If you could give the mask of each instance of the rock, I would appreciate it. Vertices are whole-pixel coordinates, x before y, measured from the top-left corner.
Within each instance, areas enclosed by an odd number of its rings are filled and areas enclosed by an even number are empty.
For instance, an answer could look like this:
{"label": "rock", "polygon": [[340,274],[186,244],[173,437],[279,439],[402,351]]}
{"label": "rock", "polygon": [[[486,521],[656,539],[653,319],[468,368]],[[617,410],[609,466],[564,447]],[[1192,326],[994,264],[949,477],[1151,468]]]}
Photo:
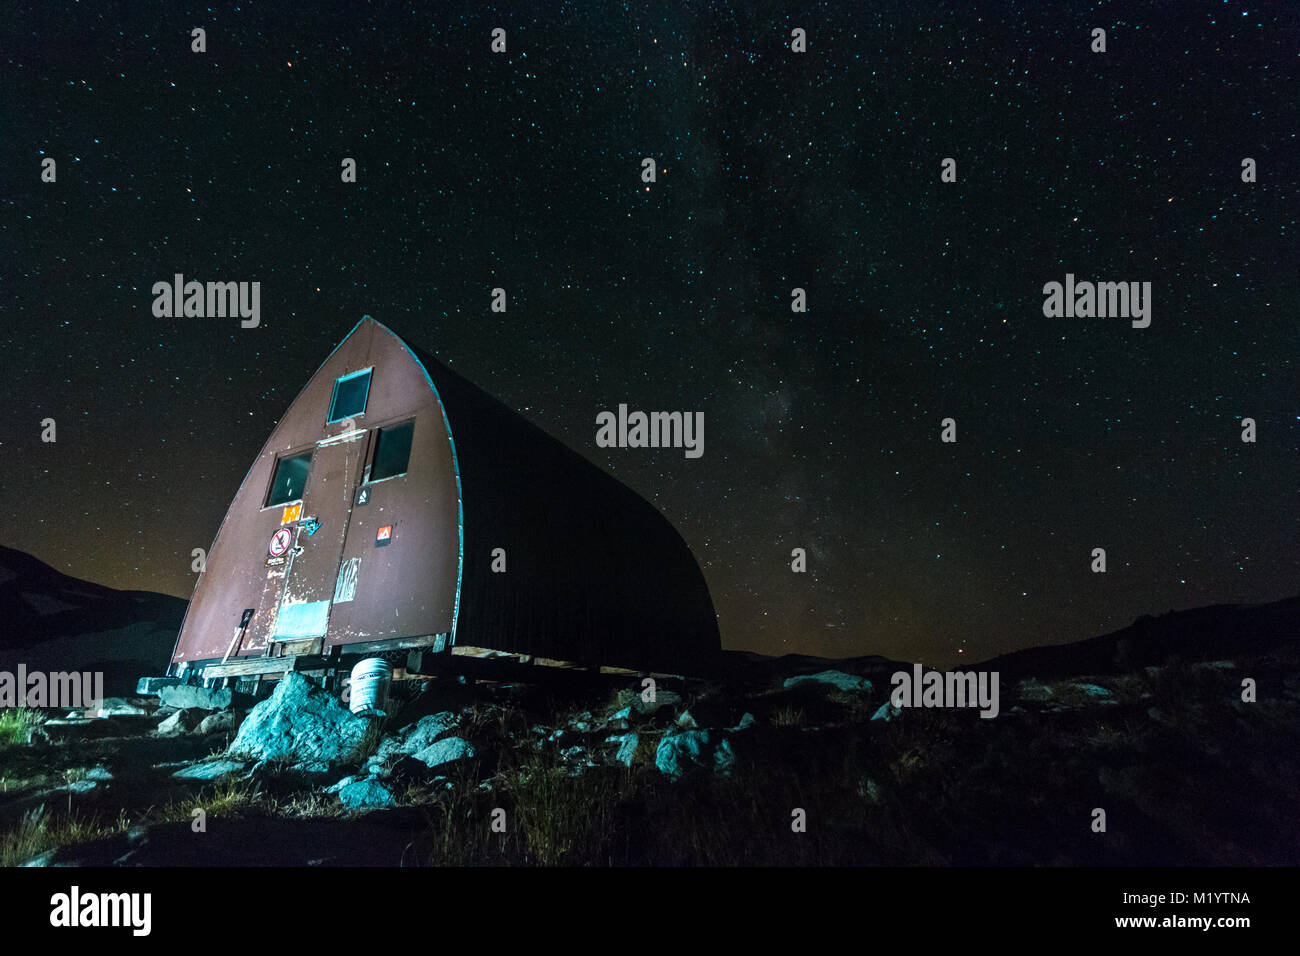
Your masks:
{"label": "rock", "polygon": [[1021,681],[1017,686],[1017,695],[1021,700],[1029,702],[1045,702],[1053,697],[1052,689],[1033,678],[1029,678]]}
{"label": "rock", "polygon": [[396,805],[392,793],[383,783],[373,779],[351,782],[337,791],[340,800],[347,809],[358,809],[390,807]]}
{"label": "rock", "polygon": [[152,711],[141,703],[120,697],[109,697],[101,700],[97,708],[92,711],[92,716],[103,717],[126,716],[148,716]]}
{"label": "rock", "polygon": [[716,773],[725,776],[730,776],[735,767],[736,759],[731,740],[724,737],[718,743],[713,755],[713,768]]}
{"label": "rock", "polygon": [[739,722],[732,730],[735,732],[743,731],[748,729],[756,724],[756,718],[752,713],[746,712],[742,717]]}
{"label": "rock", "polygon": [[735,764],[735,757],[730,741],[716,730],[698,729],[665,736],[657,748],[655,762],[658,769],[666,775],[675,778],[679,777],[693,766],[705,768],[724,775],[729,775]]}
{"label": "rock", "polygon": [[148,728],[148,719],[137,717],[116,717],[112,718],[81,718],[77,719],[55,718],[48,720],[32,729],[28,742],[37,746],[125,736],[129,735],[131,727],[141,724]]}
{"label": "rock", "polygon": [[631,710],[641,715],[647,716],[655,714],[661,708],[667,706],[674,706],[681,702],[680,695],[670,690],[656,688],[655,699],[651,702],[645,702],[639,692],[634,695],[630,703]]}
{"label": "rock", "polygon": [[97,765],[88,769],[85,775],[86,779],[100,781],[111,781],[113,777],[112,773],[105,767],[101,765]]}
{"label": "rock", "polygon": [[173,778],[197,780],[214,780],[226,775],[242,771],[246,765],[246,762],[231,760],[216,760],[191,764],[172,774]]}
{"label": "rock", "polygon": [[197,726],[197,732],[201,734],[224,733],[234,732],[242,722],[244,718],[238,711],[231,709],[208,713]]}
{"label": "rock", "polygon": [[576,745],[563,750],[559,755],[560,761],[568,769],[571,776],[575,776],[580,774],[588,767],[597,765],[591,759],[588,751],[584,746]]}
{"label": "rock", "polygon": [[84,793],[95,789],[99,786],[99,781],[86,779],[82,779],[71,783],[59,789],[68,791],[72,793]]}
{"label": "rock", "polygon": [[382,768],[373,772],[371,776],[376,776],[396,782],[418,782],[430,778],[430,768],[422,762],[411,756],[401,754],[386,771]]}
{"label": "rock", "polygon": [[423,716],[413,724],[405,727],[395,735],[385,738],[380,745],[377,754],[385,758],[398,753],[413,754],[428,747],[443,734],[455,728],[460,723],[460,715],[452,710]]}
{"label": "rock", "polygon": [[619,735],[612,735],[607,738],[607,743],[619,743],[619,748],[614,759],[622,765],[630,767],[633,761],[639,745],[639,736],[635,731]]}
{"label": "rock", "polygon": [[160,723],[157,728],[157,733],[161,735],[167,735],[187,733],[197,728],[202,721],[206,712],[200,709],[192,708],[186,708],[175,712]]}
{"label": "rock", "polygon": [[256,705],[242,723],[227,753],[265,760],[288,758],[295,762],[321,760],[333,763],[360,760],[372,744],[379,718],[353,714],[332,694],[317,686],[300,673],[290,671],[280,680],[270,697]]}
{"label": "rock", "polygon": [[1079,682],[1074,682],[1071,686],[1091,697],[1105,700],[1109,700],[1113,697],[1112,693],[1109,689],[1093,683]]}
{"label": "rock", "polygon": [[136,689],[137,695],[149,695],[156,696],[160,689],[164,687],[179,684],[184,682],[180,677],[166,677],[156,676],[154,677],[142,677],[138,679]]}
{"label": "rock", "polygon": [[231,706],[234,696],[233,691],[228,688],[217,689],[182,683],[163,686],[158,689],[158,697],[162,704],[180,709],[191,708],[206,710],[222,710]]}
{"label": "rock", "polygon": [[870,718],[872,721],[881,720],[888,722],[901,713],[901,709],[895,706],[891,702],[885,701]]}
{"label": "rock", "polygon": [[326,774],[330,772],[331,768],[328,761],[320,760],[309,760],[307,761],[302,761],[292,765],[291,769],[300,774],[309,775]]}
{"label": "rock", "polygon": [[323,792],[328,794],[337,793],[346,787],[358,781],[358,777],[350,775],[343,778],[331,786],[324,788]]}
{"label": "rock", "polygon": [[476,755],[475,748],[467,741],[458,737],[449,737],[435,742],[427,747],[413,754],[414,759],[419,761],[429,768],[436,768],[461,759],[471,758]]}
{"label": "rock", "polygon": [[684,710],[678,717],[675,722],[676,726],[685,729],[694,729],[698,728],[698,724],[695,719],[691,714],[689,710]]}
{"label": "rock", "polygon": [[822,671],[814,674],[792,676],[784,681],[783,686],[787,690],[802,684],[811,683],[821,684],[833,687],[841,691],[870,693],[873,688],[872,681],[834,669]]}

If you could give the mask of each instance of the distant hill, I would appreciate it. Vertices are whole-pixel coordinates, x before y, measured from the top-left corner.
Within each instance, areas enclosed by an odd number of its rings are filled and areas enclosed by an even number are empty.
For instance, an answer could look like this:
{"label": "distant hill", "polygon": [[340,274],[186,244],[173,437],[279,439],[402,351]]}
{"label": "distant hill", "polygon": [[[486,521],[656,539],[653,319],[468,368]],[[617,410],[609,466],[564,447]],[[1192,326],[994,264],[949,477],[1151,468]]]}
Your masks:
{"label": "distant hill", "polygon": [[[1115,674],[1146,666],[1163,664],[1175,657],[1189,662],[1222,659],[1240,660],[1276,652],[1293,653],[1300,647],[1300,596],[1265,604],[1216,605],[1153,616],[1144,614],[1131,625],[1113,633],[1066,644],[1034,647],[1006,654],[977,664],[963,662],[958,669],[996,670],[1010,677],[1060,678],[1091,674]],[[875,656],[836,659],[794,654],[772,657],[749,651],[731,650],[723,652],[724,672],[736,677],[754,677],[775,673],[796,674],[835,669],[887,684],[893,672],[910,669],[912,664]]]}
{"label": "distant hill", "polygon": [[12,671],[20,661],[30,670],[96,670],[105,672],[106,693],[131,693],[138,675],[161,674],[168,661],[188,602],[171,596],[145,591],[121,591],[68,576],[24,552],[0,546],[0,669]]}
{"label": "distant hill", "polygon": [[1006,654],[975,666],[982,670],[996,670],[1011,676],[1049,678],[1088,674],[1115,674],[1146,666],[1160,665],[1175,657],[1187,661],[1236,660],[1275,653],[1293,653],[1300,644],[1300,596],[1264,604],[1224,604],[1167,613],[1157,616],[1143,615],[1131,625],[1116,632],[1068,644],[1030,648]]}

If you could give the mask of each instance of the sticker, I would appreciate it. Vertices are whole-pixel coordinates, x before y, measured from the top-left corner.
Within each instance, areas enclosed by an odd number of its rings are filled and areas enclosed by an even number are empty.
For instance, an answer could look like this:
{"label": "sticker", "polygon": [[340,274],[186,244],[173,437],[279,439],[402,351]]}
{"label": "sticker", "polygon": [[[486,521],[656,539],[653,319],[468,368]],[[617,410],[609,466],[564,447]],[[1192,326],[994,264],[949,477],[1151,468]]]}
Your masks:
{"label": "sticker", "polygon": [[270,557],[265,562],[265,566],[270,567],[277,567],[286,563],[286,559],[283,557]]}
{"label": "sticker", "polygon": [[273,557],[281,557],[289,548],[292,538],[292,532],[286,528],[281,528],[273,534],[268,547],[269,554]]}
{"label": "sticker", "polygon": [[314,535],[320,529],[320,522],[314,517],[308,517],[303,523],[303,527],[309,537]]}
{"label": "sticker", "polygon": [[285,507],[282,514],[281,524],[286,525],[299,520],[302,512],[302,502],[291,505]]}
{"label": "sticker", "polygon": [[391,541],[393,527],[390,525],[379,527],[376,537],[376,546],[387,546]]}
{"label": "sticker", "polygon": [[370,494],[370,487],[362,487],[359,492],[356,501],[356,506],[363,506],[369,504]]}

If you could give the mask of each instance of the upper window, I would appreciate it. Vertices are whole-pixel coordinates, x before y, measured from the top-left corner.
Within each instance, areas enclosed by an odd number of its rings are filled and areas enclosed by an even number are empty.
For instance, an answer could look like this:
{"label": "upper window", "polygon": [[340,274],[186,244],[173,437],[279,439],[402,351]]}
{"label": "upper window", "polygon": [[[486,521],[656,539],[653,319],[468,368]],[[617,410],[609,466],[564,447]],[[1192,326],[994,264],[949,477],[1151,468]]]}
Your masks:
{"label": "upper window", "polygon": [[414,420],[379,429],[370,477],[371,482],[403,474],[407,471],[413,435]]}
{"label": "upper window", "polygon": [[328,423],[333,423],[362,414],[366,407],[372,369],[368,369],[338,378],[335,383],[329,412]]}
{"label": "upper window", "polygon": [[312,456],[311,451],[300,455],[278,459],[276,465],[273,479],[266,503],[267,507],[283,504],[301,499],[304,490]]}

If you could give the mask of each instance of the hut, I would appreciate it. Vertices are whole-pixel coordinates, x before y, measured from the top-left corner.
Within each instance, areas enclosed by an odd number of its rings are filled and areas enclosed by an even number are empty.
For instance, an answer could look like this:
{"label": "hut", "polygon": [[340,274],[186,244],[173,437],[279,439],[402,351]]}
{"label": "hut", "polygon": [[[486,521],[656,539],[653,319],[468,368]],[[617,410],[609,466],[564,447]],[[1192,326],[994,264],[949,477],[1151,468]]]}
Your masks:
{"label": "hut", "polygon": [[716,616],[702,573],[676,529],[643,498],[531,423],[367,315],[336,347],[286,411],[249,470],[219,527],[178,636],[168,674],[193,679],[275,677],[290,669],[330,673],[361,656],[382,656],[413,673],[436,673],[468,658],[528,667],[608,668],[676,674],[707,673],[721,650]]}

